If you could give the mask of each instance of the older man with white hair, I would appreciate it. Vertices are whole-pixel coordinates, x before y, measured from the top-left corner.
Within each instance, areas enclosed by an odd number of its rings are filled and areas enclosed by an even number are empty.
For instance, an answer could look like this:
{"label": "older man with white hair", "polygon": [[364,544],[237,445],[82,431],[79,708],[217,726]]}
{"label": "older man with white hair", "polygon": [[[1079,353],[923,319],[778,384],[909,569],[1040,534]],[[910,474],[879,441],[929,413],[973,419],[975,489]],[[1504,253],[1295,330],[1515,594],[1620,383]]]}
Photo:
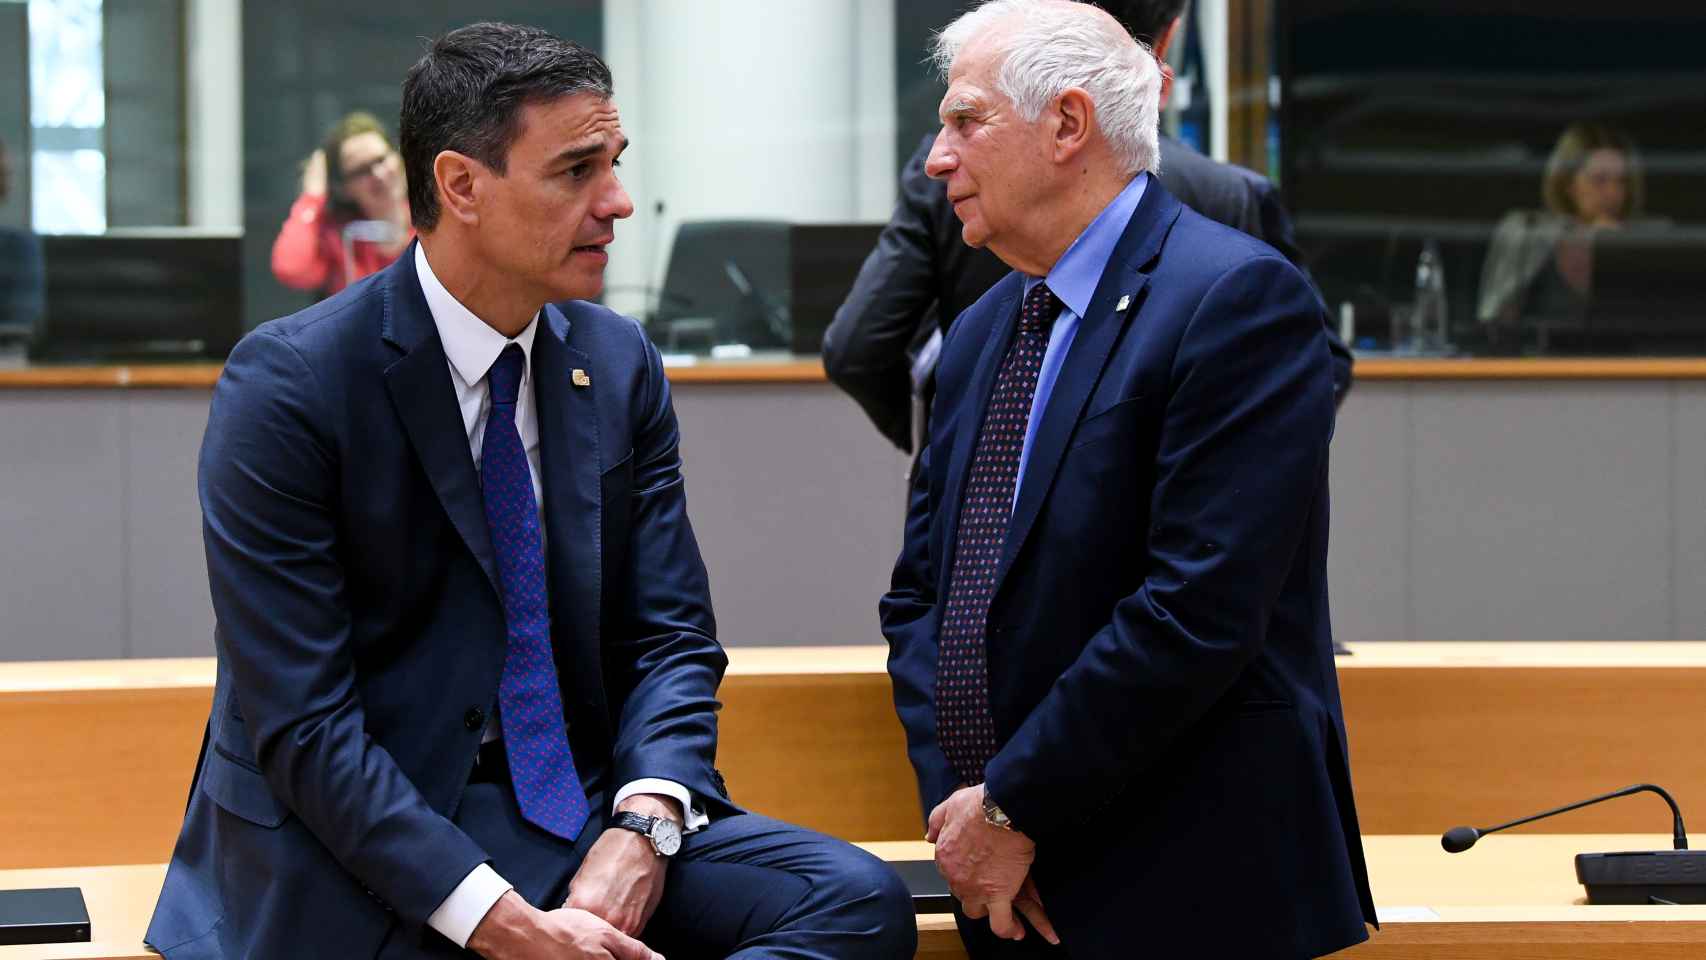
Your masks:
{"label": "older man with white hair", "polygon": [[1159,67],[1105,11],[1064,0],[993,0],[962,16],[939,34],[936,55],[950,82],[927,172],[945,182],[968,244],[987,247],[1015,270],[958,319],[943,345],[931,435],[914,484],[903,550],[881,608],[895,693],[939,866],[961,904],[960,929],[972,956],[1313,958],[1362,941],[1374,916],[1352,795],[1327,606],[1327,452],[1333,426],[1333,383],[1320,303],[1297,270],[1268,245],[1184,209],[1156,180]]}

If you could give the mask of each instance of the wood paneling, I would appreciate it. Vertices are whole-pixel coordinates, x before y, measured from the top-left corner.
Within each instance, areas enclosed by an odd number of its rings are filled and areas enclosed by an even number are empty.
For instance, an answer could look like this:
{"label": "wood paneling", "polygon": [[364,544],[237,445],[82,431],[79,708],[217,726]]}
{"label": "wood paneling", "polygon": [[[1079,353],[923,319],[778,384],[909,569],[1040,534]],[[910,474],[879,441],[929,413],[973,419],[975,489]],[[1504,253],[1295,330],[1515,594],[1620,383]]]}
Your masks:
{"label": "wood paneling", "polygon": [[[1706,773],[1691,737],[1674,728],[1706,713],[1706,643],[1554,644],[1355,644],[1353,656],[1339,660],[1360,820],[1369,834],[1433,834],[1459,824],[1488,826],[1642,781],[1657,782],[1677,796],[1684,809],[1706,800]],[[11,664],[0,667],[0,756],[17,759],[0,785],[0,822],[8,826],[0,868],[163,861],[175,837],[211,695],[212,659]],[[724,686],[719,761],[735,799],[751,809],[853,840],[914,840],[921,835],[921,814],[884,667],[886,648],[734,648]],[[1526,833],[1649,832],[1669,823],[1657,799],[1628,798],[1533,824]]]}

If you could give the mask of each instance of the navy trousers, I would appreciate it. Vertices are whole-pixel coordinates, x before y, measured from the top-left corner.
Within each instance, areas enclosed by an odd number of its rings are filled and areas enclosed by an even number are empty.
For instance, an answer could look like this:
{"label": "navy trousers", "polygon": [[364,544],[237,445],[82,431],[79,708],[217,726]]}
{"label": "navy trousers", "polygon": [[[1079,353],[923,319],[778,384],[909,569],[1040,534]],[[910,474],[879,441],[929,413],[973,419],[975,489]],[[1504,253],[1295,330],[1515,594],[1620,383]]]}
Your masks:
{"label": "navy trousers", "polygon": [[[660,905],[640,939],[670,960],[910,960],[916,949],[916,924],[909,894],[895,873],[875,857],[838,840],[754,813],[715,819],[708,827],[684,836],[682,850],[671,860]],[[493,866],[533,906],[548,910],[562,905],[577,867],[605,827],[610,812],[600,776],[586,782],[593,815],[576,843],[568,843],[523,820],[506,777],[467,786],[455,822],[493,856]],[[378,955],[385,960],[473,957],[429,928],[396,929]]]}

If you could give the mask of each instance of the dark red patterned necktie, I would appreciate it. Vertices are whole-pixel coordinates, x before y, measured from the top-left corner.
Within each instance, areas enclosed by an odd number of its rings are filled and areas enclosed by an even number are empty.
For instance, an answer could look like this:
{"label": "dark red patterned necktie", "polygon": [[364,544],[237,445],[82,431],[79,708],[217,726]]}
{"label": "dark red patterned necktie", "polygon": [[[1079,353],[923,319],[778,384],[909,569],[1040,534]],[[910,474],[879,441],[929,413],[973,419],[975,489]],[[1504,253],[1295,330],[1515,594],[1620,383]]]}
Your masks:
{"label": "dark red patterned necktie", "polygon": [[966,784],[982,783],[985,767],[997,750],[989,698],[986,641],[987,618],[1012,513],[1019,468],[1038,379],[1053,324],[1062,304],[1045,284],[1038,284],[1025,298],[1016,332],[1000,367],[979,434],[961,506],[946,603],[940,628],[936,685],[937,728],[940,746]]}

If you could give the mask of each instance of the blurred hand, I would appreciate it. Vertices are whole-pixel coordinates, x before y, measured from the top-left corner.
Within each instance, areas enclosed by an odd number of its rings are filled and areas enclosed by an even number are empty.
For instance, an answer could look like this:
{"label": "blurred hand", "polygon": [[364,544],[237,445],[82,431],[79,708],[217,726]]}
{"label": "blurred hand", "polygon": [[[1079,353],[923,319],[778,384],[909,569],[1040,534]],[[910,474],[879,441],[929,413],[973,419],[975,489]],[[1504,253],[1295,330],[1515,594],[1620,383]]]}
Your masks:
{"label": "blurred hand", "polygon": [[[664,890],[668,861],[657,854],[648,838],[629,830],[613,828],[606,830],[593,845],[572,880],[565,907],[587,911],[603,919],[625,935],[639,936],[655,911]],[[678,804],[666,798],[649,795],[636,795],[624,799],[618,811],[665,817],[681,825],[682,815]]]}
{"label": "blurred hand", "polygon": [[316,149],[306,161],[302,177],[301,192],[311,196],[325,196],[327,189],[327,160],[323,149]]}
{"label": "blurred hand", "polygon": [[663,960],[662,956],[590,913],[566,908],[548,912],[535,909],[512,890],[503,895],[476,928],[468,943],[468,948],[487,960]]}
{"label": "blurred hand", "polygon": [[[1035,843],[1021,832],[997,828],[986,821],[982,810],[983,786],[959,789],[932,812],[926,839],[936,845],[935,862],[968,919],[988,917],[992,932],[1000,938],[1018,940],[1025,936],[1024,926],[1014,917],[1015,901],[1019,899],[1035,857]],[[1033,887],[1023,910],[1029,917],[1034,903],[1034,913],[1048,923]],[[1052,944],[1058,942],[1050,925],[1037,927]]]}

